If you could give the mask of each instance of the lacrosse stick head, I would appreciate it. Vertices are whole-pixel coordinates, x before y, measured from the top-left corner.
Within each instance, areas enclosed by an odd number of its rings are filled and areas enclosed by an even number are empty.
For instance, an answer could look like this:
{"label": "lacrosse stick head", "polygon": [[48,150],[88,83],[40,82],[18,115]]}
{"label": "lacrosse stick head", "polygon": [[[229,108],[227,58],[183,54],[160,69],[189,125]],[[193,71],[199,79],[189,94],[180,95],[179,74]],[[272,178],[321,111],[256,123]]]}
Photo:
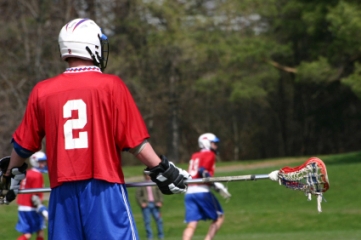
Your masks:
{"label": "lacrosse stick head", "polygon": [[329,183],[326,166],[322,160],[316,157],[311,157],[303,164],[299,166],[293,168],[289,167],[285,167],[280,170],[278,175],[280,184],[292,189],[302,191],[306,194],[319,195],[325,192],[329,189]]}

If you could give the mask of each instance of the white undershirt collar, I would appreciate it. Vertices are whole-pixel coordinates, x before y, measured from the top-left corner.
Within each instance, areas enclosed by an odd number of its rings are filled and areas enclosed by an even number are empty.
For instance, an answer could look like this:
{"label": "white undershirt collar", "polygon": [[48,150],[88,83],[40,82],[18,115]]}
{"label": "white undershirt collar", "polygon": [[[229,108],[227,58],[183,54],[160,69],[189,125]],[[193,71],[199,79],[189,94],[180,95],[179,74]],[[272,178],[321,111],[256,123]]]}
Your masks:
{"label": "white undershirt collar", "polygon": [[95,66],[81,66],[77,67],[67,68],[64,73],[73,73],[90,72],[100,72],[101,74],[101,71],[99,67]]}

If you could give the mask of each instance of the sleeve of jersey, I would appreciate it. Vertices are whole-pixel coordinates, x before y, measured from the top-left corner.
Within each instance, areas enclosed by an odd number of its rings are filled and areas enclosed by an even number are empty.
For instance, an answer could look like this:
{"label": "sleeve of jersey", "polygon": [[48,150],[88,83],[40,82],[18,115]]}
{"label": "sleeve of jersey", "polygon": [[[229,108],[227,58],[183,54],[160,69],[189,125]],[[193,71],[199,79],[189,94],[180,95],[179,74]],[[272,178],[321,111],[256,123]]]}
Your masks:
{"label": "sleeve of jersey", "polygon": [[136,147],[146,139],[150,137],[144,121],[134,100],[125,84],[121,80],[115,85],[118,85],[114,88],[115,110],[115,127],[114,125],[115,132],[115,136],[118,147],[122,150]]}
{"label": "sleeve of jersey", "polygon": [[36,86],[31,93],[29,97],[25,113],[22,120],[20,124],[13,134],[13,139],[22,147],[30,151],[37,152],[41,147],[41,141],[44,136],[44,132],[40,124],[40,118],[37,103],[38,103],[37,92]]}
{"label": "sleeve of jersey", "polygon": [[213,177],[214,176],[215,160],[215,155],[213,154],[208,154],[206,155],[205,156],[205,164],[204,162],[205,167],[210,175]]}

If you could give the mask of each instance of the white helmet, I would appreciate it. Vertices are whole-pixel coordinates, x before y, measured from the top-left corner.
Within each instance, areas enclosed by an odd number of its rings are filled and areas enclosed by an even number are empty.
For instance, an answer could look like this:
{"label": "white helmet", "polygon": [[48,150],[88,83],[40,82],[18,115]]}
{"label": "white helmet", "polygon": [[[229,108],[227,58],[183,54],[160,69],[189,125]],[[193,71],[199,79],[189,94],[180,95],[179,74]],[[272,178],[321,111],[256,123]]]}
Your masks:
{"label": "white helmet", "polygon": [[71,21],[64,26],[61,30],[59,34],[58,40],[61,56],[63,60],[65,60],[70,57],[75,57],[87,60],[92,60],[96,66],[100,66],[101,69],[104,70],[107,64],[108,56],[109,52],[108,50],[109,46],[108,44],[107,37],[101,32],[101,28],[92,20],[85,18],[79,18]]}
{"label": "white helmet", "polygon": [[219,138],[218,138],[212,133],[205,133],[201,135],[200,136],[198,139],[198,143],[200,148],[202,149],[211,150],[211,142],[215,142],[216,143],[220,142]]}
{"label": "white helmet", "polygon": [[30,163],[34,168],[38,168],[39,166],[39,161],[47,161],[47,158],[44,152],[40,151],[37,152],[36,152],[32,155],[31,155],[30,159]]}

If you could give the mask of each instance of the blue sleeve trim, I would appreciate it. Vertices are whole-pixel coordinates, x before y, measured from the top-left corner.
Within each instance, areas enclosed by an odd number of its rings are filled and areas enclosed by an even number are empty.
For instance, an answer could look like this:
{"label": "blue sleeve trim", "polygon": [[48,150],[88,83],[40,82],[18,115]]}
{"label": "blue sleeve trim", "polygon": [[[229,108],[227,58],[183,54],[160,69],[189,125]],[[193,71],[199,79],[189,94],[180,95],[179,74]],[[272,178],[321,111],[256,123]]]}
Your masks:
{"label": "blue sleeve trim", "polygon": [[12,141],[13,147],[15,151],[19,156],[23,158],[27,158],[31,156],[34,152],[28,150],[22,147],[17,143],[16,142],[13,138]]}

